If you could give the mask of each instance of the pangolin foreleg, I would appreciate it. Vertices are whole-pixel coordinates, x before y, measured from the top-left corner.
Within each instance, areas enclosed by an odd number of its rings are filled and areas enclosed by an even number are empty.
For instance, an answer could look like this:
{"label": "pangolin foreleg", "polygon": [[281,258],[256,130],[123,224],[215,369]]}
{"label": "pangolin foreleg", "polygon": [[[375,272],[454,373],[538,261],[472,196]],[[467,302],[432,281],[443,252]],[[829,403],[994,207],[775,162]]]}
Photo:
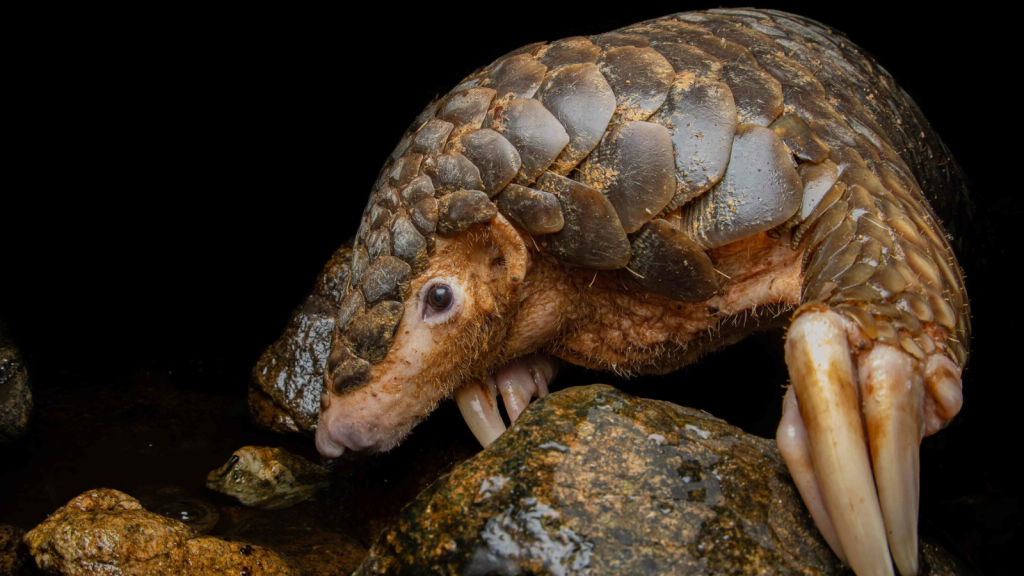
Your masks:
{"label": "pangolin foreleg", "polygon": [[788,333],[785,356],[793,384],[786,395],[784,415],[777,432],[778,446],[811,513],[823,535],[838,556],[859,574],[892,574],[890,552],[901,574],[917,574],[917,525],[919,490],[919,446],[923,437],[936,431],[959,411],[962,402],[960,371],[945,355],[933,353],[916,357],[899,347],[876,342],[869,350],[862,349],[866,336],[859,326],[830,309],[812,308],[798,315]]}

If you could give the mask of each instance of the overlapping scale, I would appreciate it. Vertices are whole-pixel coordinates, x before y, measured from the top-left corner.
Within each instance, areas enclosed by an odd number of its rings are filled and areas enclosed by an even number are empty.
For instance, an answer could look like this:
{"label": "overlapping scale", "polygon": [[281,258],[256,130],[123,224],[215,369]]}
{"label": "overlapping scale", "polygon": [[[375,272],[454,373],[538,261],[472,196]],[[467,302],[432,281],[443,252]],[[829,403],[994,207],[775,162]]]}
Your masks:
{"label": "overlapping scale", "polygon": [[676,193],[668,207],[675,208],[707,191],[719,181],[725,173],[729,160],[737,125],[736,107],[730,90],[725,83],[703,78],[679,77],[672,87],[667,100],[660,110],[651,118],[651,122],[665,126],[671,133],[675,156],[677,187]]}
{"label": "overlapping scale", "polygon": [[521,164],[514,180],[518,183],[528,185],[552,164],[569,142],[569,135],[553,114],[547,110],[538,99],[513,99],[507,104],[495,109],[495,114],[493,128],[506,138],[519,153]]}
{"label": "overlapping scale", "polygon": [[565,223],[560,203],[553,194],[514,184],[509,184],[495,200],[498,210],[507,217],[517,226],[534,235],[550,234],[561,230]]}
{"label": "overlapping scale", "polygon": [[488,222],[497,214],[497,209],[485,193],[473,190],[463,190],[441,197],[437,204],[438,216],[437,234],[446,237],[453,236],[476,224]]}
{"label": "overlapping scale", "polygon": [[717,274],[709,257],[696,243],[662,219],[656,219],[644,225],[632,240],[632,254],[627,267],[632,274],[633,280],[652,293],[685,302],[700,302],[711,298],[718,289]]}
{"label": "overlapping scale", "polygon": [[676,73],[671,64],[655,50],[649,47],[622,46],[607,50],[598,61],[598,66],[610,85],[616,97],[616,116],[621,121],[646,120],[664,103]]}
{"label": "overlapping scale", "polygon": [[538,59],[543,64],[552,69],[567,65],[578,64],[595,63],[602,50],[585,37],[572,37],[552,42]]}
{"label": "overlapping scale", "polygon": [[802,199],[802,183],[788,152],[776,134],[770,129],[755,125],[745,124],[738,127],[727,170],[721,182],[710,192],[682,209],[683,231],[706,248],[718,247],[773,228],[783,223],[799,210]]}
{"label": "overlapping scale", "polygon": [[529,54],[520,54],[506,59],[497,64],[480,86],[493,89],[499,99],[512,98],[531,98],[536,93],[547,70],[546,66]]}
{"label": "overlapping scale", "polygon": [[613,206],[606,197],[594,189],[575,181],[546,171],[537,181],[537,188],[554,195],[560,202],[564,219],[564,226],[559,232],[538,237],[537,242],[548,253],[570,264],[601,270],[610,270],[625,267],[630,257],[630,245]]}
{"label": "overlapping scale", "polygon": [[611,87],[596,65],[591,63],[565,65],[548,74],[538,92],[537,97],[562,125],[569,137],[569,142],[555,162],[552,171],[565,176],[595,148],[600,141],[615,111],[616,99]]}
{"label": "overlapping scale", "polygon": [[522,165],[522,161],[518,151],[509,141],[496,131],[485,128],[468,134],[462,138],[463,154],[478,170],[482,183],[482,190],[490,196],[494,196],[515,177]]}
{"label": "overlapping scale", "polygon": [[616,126],[604,140],[598,152],[594,154],[580,167],[579,176],[580,181],[604,193],[612,204],[626,233],[632,233],[659,214],[668,204],[676,193],[675,166],[671,133],[663,126],[648,122],[629,122]]}

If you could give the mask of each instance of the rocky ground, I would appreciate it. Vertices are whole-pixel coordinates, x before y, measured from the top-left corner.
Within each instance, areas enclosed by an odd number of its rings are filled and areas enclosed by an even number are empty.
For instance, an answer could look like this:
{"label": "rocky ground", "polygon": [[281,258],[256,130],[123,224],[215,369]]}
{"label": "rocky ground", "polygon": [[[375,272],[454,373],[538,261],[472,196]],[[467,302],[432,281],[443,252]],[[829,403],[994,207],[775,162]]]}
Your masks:
{"label": "rocky ground", "polygon": [[[287,509],[267,511],[242,506],[211,491],[192,496],[170,486],[142,490],[140,499],[112,489],[92,489],[71,499],[25,536],[14,527],[0,527],[0,568],[23,563],[43,574],[91,574],[101,567],[139,575],[290,574],[549,574],[564,575],[645,573],[822,574],[845,573],[814,528],[771,441],[747,434],[709,414],[660,401],[637,399],[606,385],[563,389],[532,405],[509,431],[487,449],[471,457],[472,449],[441,452],[429,438],[445,431],[435,423],[399,449],[401,469],[385,458],[345,463],[351,472],[335,474],[332,486]],[[947,553],[928,541],[922,545],[923,574],[970,574]]]}

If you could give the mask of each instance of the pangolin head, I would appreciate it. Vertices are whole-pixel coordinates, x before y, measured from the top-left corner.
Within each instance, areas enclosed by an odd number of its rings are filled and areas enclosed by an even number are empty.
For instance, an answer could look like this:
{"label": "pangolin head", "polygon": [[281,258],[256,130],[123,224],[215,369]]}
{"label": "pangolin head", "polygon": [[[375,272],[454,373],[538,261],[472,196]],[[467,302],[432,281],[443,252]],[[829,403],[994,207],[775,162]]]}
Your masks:
{"label": "pangolin head", "polygon": [[473,139],[488,131],[495,137],[482,148],[504,139],[494,131],[478,129],[495,95],[495,89],[463,86],[429,107],[414,123],[381,172],[363,214],[354,245],[349,284],[339,308],[322,394],[316,444],[322,454],[333,458],[345,451],[382,451],[396,446],[438,403],[471,377],[482,375],[498,355],[525,270],[525,248],[522,240],[492,201],[499,184],[482,180],[479,157],[474,157]]}

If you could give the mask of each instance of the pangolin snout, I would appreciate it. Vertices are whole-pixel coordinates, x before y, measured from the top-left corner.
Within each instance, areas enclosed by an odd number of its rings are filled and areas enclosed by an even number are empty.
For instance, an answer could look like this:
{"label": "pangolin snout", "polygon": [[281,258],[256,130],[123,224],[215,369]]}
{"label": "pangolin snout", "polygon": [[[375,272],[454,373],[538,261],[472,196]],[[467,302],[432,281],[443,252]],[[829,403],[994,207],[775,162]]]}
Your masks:
{"label": "pangolin snout", "polygon": [[330,393],[323,393],[321,413],[316,433],[316,446],[321,455],[328,458],[338,458],[347,451],[364,451],[373,447],[372,430],[358,424],[355,420],[346,418],[341,414],[326,417],[330,401]]}
{"label": "pangolin snout", "polygon": [[[422,386],[423,380],[418,370],[419,362],[384,362],[372,364],[353,354],[344,346],[338,346],[333,353],[322,395],[320,414],[316,434],[316,442],[319,452],[326,457],[335,458],[347,451],[366,452],[383,452],[396,446],[441,398],[442,393],[433,386]],[[408,357],[407,351],[399,356]]]}
{"label": "pangolin snout", "polygon": [[416,422],[402,404],[403,394],[390,394],[370,386],[362,387],[341,395],[326,391],[322,395],[320,416],[316,433],[316,444],[319,452],[326,457],[335,459],[347,451],[362,452],[380,452],[395,446],[408,432]]}

